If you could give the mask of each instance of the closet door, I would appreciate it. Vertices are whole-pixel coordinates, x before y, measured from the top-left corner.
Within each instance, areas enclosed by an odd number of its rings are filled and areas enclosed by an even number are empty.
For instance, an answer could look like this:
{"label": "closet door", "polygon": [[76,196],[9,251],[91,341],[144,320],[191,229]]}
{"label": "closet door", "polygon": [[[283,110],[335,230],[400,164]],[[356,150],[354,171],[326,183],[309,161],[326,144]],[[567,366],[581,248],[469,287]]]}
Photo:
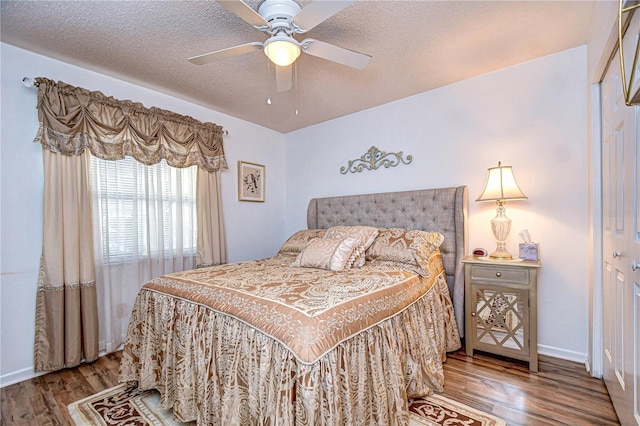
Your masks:
{"label": "closet door", "polygon": [[[602,113],[602,133],[603,259],[604,270],[603,285],[603,295],[604,379],[622,425],[640,425],[640,267],[636,266],[640,261],[639,174],[639,107],[627,107],[624,100],[618,53],[613,59],[601,85]],[[640,13],[636,13],[625,37],[625,60],[632,63],[640,27]],[[627,80],[632,69],[626,68]]]}

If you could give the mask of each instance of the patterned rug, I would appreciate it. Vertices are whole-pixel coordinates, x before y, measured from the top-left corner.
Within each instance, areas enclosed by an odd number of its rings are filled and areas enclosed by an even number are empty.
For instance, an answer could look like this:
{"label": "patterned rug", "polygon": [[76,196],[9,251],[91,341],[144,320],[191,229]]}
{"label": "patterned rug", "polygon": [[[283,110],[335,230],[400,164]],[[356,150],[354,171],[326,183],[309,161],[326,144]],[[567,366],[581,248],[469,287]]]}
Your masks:
{"label": "patterned rug", "polygon": [[[69,412],[76,426],[93,426],[97,425],[116,426],[178,426],[193,425],[179,422],[173,420],[171,410],[164,410],[160,405],[160,397],[157,391],[139,391],[136,386],[129,387],[125,384],[122,384],[68,405]],[[504,426],[505,422],[498,418],[439,395],[434,395],[424,399],[414,400],[410,406],[411,413],[410,426],[455,426],[459,425],[472,426]]]}

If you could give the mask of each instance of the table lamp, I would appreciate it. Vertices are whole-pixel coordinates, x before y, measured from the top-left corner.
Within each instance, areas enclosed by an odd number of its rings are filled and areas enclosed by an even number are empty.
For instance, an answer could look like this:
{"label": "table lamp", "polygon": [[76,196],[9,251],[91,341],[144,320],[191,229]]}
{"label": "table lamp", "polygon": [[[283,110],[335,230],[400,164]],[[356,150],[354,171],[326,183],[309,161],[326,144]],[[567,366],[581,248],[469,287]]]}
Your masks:
{"label": "table lamp", "polygon": [[511,259],[512,255],[506,250],[506,240],[509,234],[511,225],[511,220],[506,215],[506,210],[504,206],[506,200],[521,200],[527,198],[520,189],[513,174],[511,166],[502,166],[499,161],[498,167],[489,168],[487,177],[484,188],[476,201],[496,201],[497,205],[496,215],[491,221],[492,230],[497,242],[497,247],[495,251],[490,254],[490,258],[499,259]]}

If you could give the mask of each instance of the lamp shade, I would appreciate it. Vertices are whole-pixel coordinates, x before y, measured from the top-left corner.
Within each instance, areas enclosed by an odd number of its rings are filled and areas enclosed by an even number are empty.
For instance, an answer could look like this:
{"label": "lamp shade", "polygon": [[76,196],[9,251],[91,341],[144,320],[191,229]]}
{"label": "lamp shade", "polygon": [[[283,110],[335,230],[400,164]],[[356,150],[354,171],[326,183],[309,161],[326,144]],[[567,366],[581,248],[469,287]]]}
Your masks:
{"label": "lamp shade", "polygon": [[513,174],[511,166],[501,166],[500,161],[497,167],[489,168],[487,177],[484,188],[476,201],[490,201],[513,200],[526,199],[528,198],[520,189]]}
{"label": "lamp shade", "polygon": [[263,47],[265,55],[275,64],[281,66],[287,66],[292,64],[300,55],[300,48],[295,39],[286,35],[276,35],[266,40]]}

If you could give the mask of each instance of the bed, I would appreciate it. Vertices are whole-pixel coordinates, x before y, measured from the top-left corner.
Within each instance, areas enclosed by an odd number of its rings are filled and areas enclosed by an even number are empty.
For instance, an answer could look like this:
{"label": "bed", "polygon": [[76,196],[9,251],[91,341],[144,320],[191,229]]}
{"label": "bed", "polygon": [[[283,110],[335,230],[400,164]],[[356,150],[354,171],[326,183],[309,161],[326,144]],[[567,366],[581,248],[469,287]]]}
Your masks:
{"label": "bed", "polygon": [[163,407],[172,409],[176,420],[218,425],[278,424],[287,425],[355,424],[408,425],[408,400],[443,391],[445,353],[459,348],[463,317],[464,279],[461,261],[466,252],[467,187],[447,188],[311,199],[307,213],[307,229],[294,233],[272,258],[187,271],[159,277],[146,284],[137,296],[120,365],[120,381],[137,382],[140,389],[159,389]]}

